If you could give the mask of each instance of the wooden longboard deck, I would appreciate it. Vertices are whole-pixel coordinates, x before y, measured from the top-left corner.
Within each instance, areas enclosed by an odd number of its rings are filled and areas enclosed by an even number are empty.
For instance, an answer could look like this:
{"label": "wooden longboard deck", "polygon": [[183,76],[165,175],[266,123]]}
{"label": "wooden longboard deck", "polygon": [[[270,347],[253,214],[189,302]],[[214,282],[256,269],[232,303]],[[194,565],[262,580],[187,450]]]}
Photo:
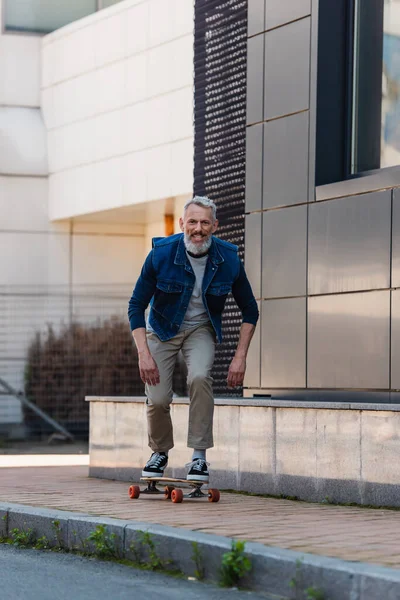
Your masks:
{"label": "wooden longboard deck", "polygon": [[208,484],[208,481],[201,481],[182,479],[171,478],[165,477],[161,478],[151,477],[142,477],[139,481],[161,483],[174,483],[183,484],[191,486],[196,485],[201,485]]}

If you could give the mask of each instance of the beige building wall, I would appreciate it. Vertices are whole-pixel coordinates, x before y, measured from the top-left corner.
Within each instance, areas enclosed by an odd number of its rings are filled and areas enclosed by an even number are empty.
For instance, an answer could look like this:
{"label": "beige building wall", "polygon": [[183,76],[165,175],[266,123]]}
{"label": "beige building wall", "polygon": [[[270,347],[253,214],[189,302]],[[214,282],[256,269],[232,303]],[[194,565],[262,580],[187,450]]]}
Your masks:
{"label": "beige building wall", "polygon": [[109,9],[97,13],[52,33],[43,39],[41,94],[49,151],[49,213],[52,220],[64,219],[190,193],[192,188],[193,152],[193,5],[186,0],[126,0]]}
{"label": "beige building wall", "polygon": [[[153,237],[165,235],[164,214],[173,215],[176,223],[182,204],[191,195],[193,166],[192,89],[193,6],[185,0],[127,0],[45,36],[0,32],[0,300],[0,376],[18,390],[23,390],[27,348],[37,331],[45,331],[49,322],[57,329],[73,320],[90,323],[117,313],[126,318],[127,302]],[[0,395],[0,427],[22,422],[20,401]]]}

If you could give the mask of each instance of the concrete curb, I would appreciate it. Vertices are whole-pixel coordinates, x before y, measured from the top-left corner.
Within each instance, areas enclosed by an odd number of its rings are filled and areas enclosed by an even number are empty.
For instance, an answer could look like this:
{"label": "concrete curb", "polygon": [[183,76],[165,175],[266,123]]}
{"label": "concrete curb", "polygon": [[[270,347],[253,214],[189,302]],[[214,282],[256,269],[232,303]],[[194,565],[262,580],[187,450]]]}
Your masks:
{"label": "concrete curb", "polygon": [[[203,568],[205,580],[217,582],[222,555],[231,549],[231,539],[167,526],[103,517],[96,517],[92,515],[13,504],[0,503],[0,536],[6,537],[15,528],[25,531],[32,529],[36,538],[46,536],[51,546],[60,546],[66,550],[83,550],[93,553],[94,547],[87,539],[88,535],[95,530],[97,525],[105,525],[109,534],[115,534],[115,543],[122,558],[149,560],[151,549],[142,532],[149,533],[158,558],[169,563],[171,567],[179,569],[187,576],[193,576],[199,567]],[[347,561],[271,547],[249,541],[246,545],[246,553],[252,561],[252,572],[243,582],[244,586],[254,591],[274,594],[283,599],[303,600],[307,598],[306,589],[312,587],[322,591],[324,600],[375,600],[379,598],[394,600],[400,599],[400,571],[373,565]],[[194,559],[194,542],[197,548],[201,564]]]}

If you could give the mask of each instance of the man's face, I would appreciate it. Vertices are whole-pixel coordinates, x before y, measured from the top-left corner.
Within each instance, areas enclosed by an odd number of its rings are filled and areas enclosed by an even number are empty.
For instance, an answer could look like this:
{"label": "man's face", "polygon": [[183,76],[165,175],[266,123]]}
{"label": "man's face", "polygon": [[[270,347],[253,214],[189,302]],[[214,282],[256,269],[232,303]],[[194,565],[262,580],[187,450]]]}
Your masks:
{"label": "man's face", "polygon": [[213,221],[212,213],[212,209],[194,204],[190,204],[179,221],[182,232],[183,230],[186,249],[193,254],[201,254],[207,251],[211,244],[211,237],[218,227],[218,220]]}

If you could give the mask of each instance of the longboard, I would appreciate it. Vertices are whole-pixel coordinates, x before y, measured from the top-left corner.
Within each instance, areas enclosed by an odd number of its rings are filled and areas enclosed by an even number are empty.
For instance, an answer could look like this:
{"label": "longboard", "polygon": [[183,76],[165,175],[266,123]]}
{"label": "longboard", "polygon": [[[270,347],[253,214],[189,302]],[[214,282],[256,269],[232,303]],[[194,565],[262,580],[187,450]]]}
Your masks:
{"label": "longboard", "polygon": [[[218,502],[220,498],[220,493],[218,489],[208,489],[206,494],[201,491],[201,487],[209,482],[165,477],[158,478],[156,477],[143,477],[139,480],[147,483],[147,488],[141,489],[139,485],[131,485],[128,492],[131,499],[135,499],[139,498],[141,494],[156,495],[163,495],[164,499],[169,499],[174,503],[181,503],[184,498],[207,498],[211,502]],[[189,488],[192,490],[185,495],[182,488]],[[163,491],[159,489],[156,485],[164,485]],[[174,484],[172,485],[165,485],[166,484]]]}

